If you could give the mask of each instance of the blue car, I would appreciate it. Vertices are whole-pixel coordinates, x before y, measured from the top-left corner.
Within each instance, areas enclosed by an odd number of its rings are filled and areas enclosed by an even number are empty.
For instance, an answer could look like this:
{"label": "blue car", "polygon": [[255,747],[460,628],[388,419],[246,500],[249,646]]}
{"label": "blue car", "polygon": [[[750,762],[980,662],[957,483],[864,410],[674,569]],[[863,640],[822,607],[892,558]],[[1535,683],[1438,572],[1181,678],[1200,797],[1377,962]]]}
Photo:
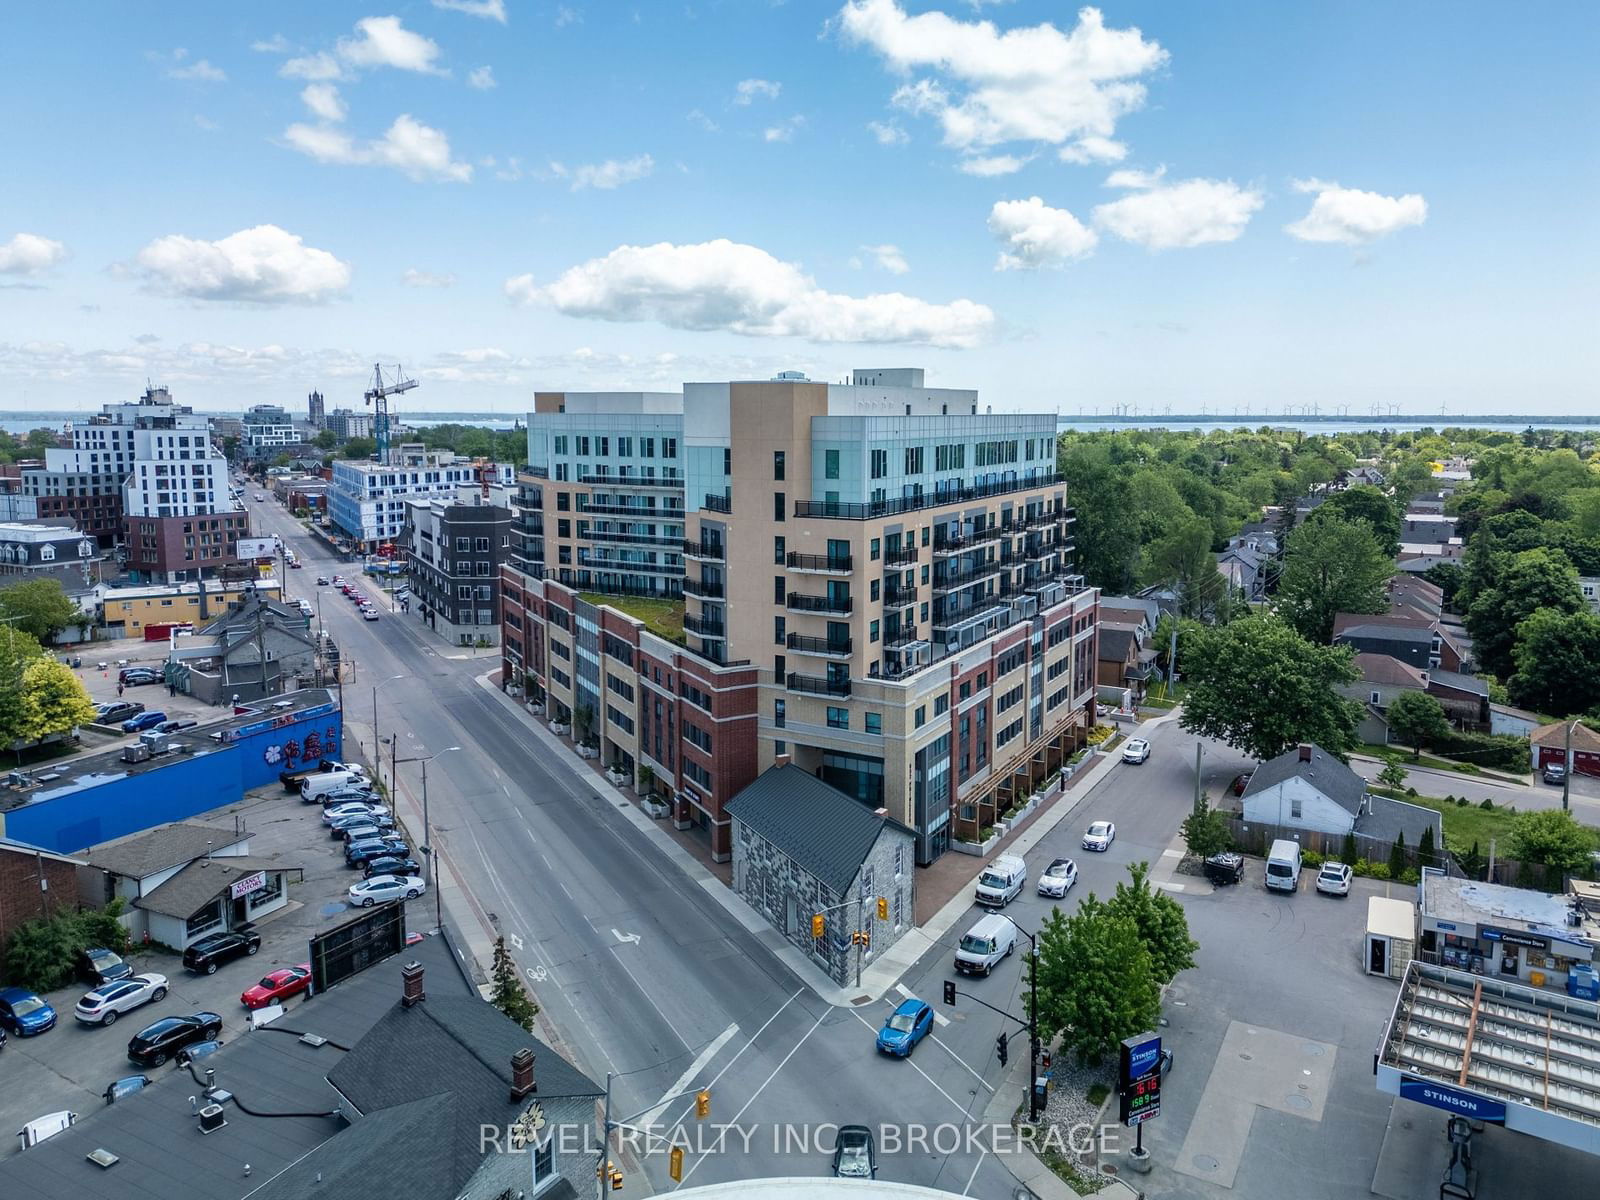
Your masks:
{"label": "blue car", "polygon": [[145,711],[121,723],[122,732],[129,733],[141,732],[166,722],[168,718],[164,712],[156,711]]}
{"label": "blue car", "polygon": [[933,1010],[928,1004],[914,998],[903,1001],[888,1018],[877,1036],[876,1045],[878,1051],[901,1057],[909,1057],[917,1043],[929,1034],[933,1025]]}
{"label": "blue car", "polygon": [[44,1033],[56,1025],[57,1015],[51,1006],[35,994],[20,987],[11,987],[0,990],[0,1025],[21,1036],[32,1036]]}

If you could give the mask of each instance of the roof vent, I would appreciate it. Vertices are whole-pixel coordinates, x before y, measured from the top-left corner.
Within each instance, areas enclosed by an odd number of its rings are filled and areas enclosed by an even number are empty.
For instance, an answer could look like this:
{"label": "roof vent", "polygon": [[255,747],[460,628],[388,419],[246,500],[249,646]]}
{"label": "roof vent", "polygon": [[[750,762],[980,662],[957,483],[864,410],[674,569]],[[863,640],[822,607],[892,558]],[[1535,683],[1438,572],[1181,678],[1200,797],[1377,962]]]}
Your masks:
{"label": "roof vent", "polygon": [[223,1128],[227,1123],[222,1106],[214,1103],[206,1105],[199,1110],[199,1131],[203,1134],[208,1135]]}
{"label": "roof vent", "polygon": [[102,1148],[98,1148],[86,1155],[87,1160],[104,1169],[112,1166],[120,1160],[118,1156]]}

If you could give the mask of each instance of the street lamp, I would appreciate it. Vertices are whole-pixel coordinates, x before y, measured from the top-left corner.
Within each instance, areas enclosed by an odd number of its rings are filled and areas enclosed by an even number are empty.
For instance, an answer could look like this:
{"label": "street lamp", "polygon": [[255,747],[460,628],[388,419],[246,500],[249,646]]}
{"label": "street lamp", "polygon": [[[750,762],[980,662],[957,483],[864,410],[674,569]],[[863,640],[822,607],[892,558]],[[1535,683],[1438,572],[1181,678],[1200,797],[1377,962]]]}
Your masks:
{"label": "street lamp", "polygon": [[[382,785],[381,772],[381,746],[379,736],[377,695],[379,687],[387,683],[407,678],[405,674],[398,674],[384,680],[375,682],[372,687],[373,706],[374,764],[378,777],[378,783]],[[391,785],[395,782],[391,778]]]}
{"label": "street lamp", "polygon": [[441,755],[460,750],[459,745],[443,749],[431,755],[413,757],[402,760],[392,760],[392,783],[397,779],[393,773],[397,766],[413,762],[421,762],[421,770],[423,809],[423,836],[421,848],[428,865],[427,880],[436,897],[436,928],[442,929],[442,896],[440,889],[435,852],[431,845],[427,782],[427,764]]}

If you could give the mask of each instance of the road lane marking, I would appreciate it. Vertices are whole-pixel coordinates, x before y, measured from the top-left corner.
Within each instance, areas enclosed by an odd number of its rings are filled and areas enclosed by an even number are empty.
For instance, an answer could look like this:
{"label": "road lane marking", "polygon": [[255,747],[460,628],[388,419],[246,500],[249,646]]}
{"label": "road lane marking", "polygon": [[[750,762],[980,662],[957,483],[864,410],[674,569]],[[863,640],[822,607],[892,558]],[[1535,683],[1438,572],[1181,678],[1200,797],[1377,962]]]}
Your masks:
{"label": "road lane marking", "polygon": [[[909,1055],[902,1059],[917,1072],[955,1107],[965,1115],[969,1114],[970,1104],[964,1105],[957,1101],[913,1061]],[[850,1010],[853,1016],[876,1035],[877,1031],[858,1011]]]}
{"label": "road lane marking", "polygon": [[977,1173],[987,1153],[987,1148],[980,1145],[980,1154],[966,1185],[962,1193],[963,1196],[970,1195],[971,1189]]}
{"label": "road lane marking", "polygon": [[614,927],[610,930],[619,943],[626,944],[630,943],[636,945],[640,943],[640,935],[635,933],[623,934]]}
{"label": "road lane marking", "polygon": [[973,1068],[952,1049],[934,1035],[930,1033],[932,1040],[943,1048],[958,1063],[971,1073],[978,1081],[980,1085],[992,1092],[994,1091],[993,1085],[989,1084],[978,1071]]}
{"label": "road lane marking", "polygon": [[613,960],[621,967],[663,1021],[683,1046],[687,1047],[689,1043],[656,1001],[650,990],[645,987],[620,956]]}
{"label": "road lane marking", "polygon": [[[905,999],[919,999],[903,983],[897,982],[895,988]],[[933,1015],[935,1022],[943,1028],[951,1023],[949,1018],[940,1013],[935,1008]]]}
{"label": "road lane marking", "polygon": [[641,1116],[635,1123],[650,1126],[661,1111],[689,1085],[690,1081],[694,1079],[739,1031],[739,1027],[736,1023],[731,1025],[701,1051],[685,1071],[666,1089],[657,1105]]}
{"label": "road lane marking", "polygon": [[[804,993],[805,989],[799,989],[776,1009],[756,1032],[722,1067],[706,1086],[708,1089],[714,1087],[739,1058],[743,1055],[795,999]],[[683,1113],[675,1124],[681,1124],[682,1118],[687,1115],[689,1107],[686,1105]]]}

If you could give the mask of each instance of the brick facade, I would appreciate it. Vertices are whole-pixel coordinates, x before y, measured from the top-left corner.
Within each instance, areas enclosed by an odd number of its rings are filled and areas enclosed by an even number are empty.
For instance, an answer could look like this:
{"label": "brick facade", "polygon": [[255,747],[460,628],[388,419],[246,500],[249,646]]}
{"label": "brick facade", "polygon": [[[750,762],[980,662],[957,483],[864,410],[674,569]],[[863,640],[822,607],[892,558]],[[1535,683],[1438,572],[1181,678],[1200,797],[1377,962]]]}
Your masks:
{"label": "brick facade", "polygon": [[[0,845],[0,979],[4,979],[3,970],[4,956],[11,934],[22,924],[57,911],[64,907],[77,908],[76,864],[45,854],[36,855],[23,846]],[[40,887],[41,869],[46,887]]]}

